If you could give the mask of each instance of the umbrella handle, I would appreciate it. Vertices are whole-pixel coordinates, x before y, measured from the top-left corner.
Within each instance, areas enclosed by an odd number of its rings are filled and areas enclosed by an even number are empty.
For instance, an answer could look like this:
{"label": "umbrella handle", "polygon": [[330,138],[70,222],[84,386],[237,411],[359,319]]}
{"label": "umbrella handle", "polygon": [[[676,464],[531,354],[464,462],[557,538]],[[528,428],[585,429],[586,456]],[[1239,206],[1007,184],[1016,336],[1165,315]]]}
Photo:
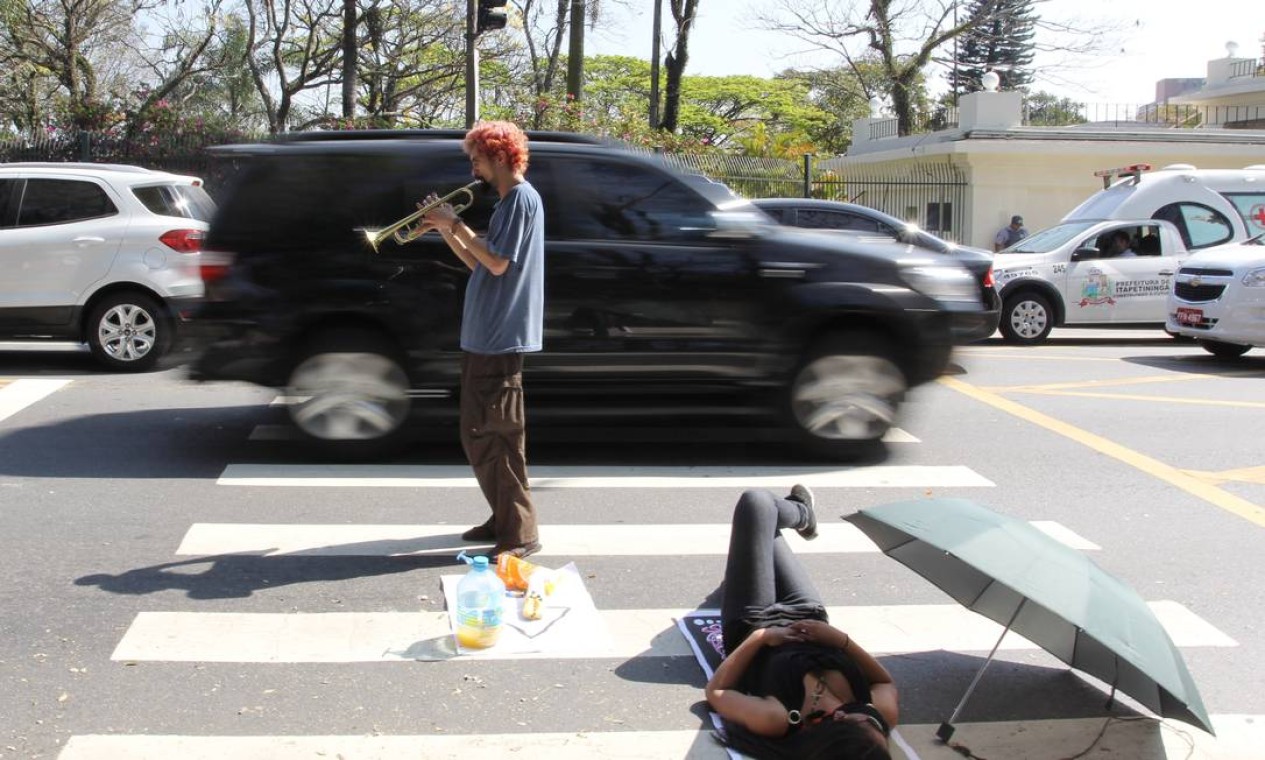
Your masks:
{"label": "umbrella handle", "polygon": [[946,743],[954,731],[953,724],[984,674],[984,672],[993,659],[1002,641],[1026,603],[1027,599],[1023,598],[1015,610],[989,654],[985,662],[977,672],[960,701],[947,721],[941,724],[936,733],[937,738]]}

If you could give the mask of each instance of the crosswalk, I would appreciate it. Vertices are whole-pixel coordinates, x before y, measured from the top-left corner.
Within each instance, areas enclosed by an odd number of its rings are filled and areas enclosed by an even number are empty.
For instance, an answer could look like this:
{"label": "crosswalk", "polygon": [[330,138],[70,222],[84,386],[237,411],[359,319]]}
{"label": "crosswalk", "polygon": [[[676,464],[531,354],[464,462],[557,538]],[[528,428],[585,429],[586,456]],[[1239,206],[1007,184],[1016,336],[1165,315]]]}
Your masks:
{"label": "crosswalk", "polygon": [[[418,669],[454,663],[448,616],[441,610],[367,604],[360,610],[353,598],[325,608],[281,611],[227,600],[208,608],[190,599],[139,610],[119,636],[110,659],[120,667],[184,663],[248,675],[258,668],[354,667],[368,681],[426,677]],[[494,720],[476,731],[328,733],[316,713],[272,733],[266,725],[242,732],[102,732],[74,734],[59,755],[62,760],[202,758],[550,758],[725,758],[704,727],[655,730],[625,718],[577,723],[572,731],[533,730],[527,720]],[[194,522],[171,550],[179,564],[259,557],[331,564],[351,559],[441,561],[470,546],[458,538],[465,525],[394,523],[313,523],[297,519],[292,522]],[[798,481],[821,490],[915,488],[968,496],[996,487],[994,481],[964,465],[805,467],[533,466],[533,491],[566,493],[584,489],[713,489],[734,494],[748,486],[781,490]],[[1078,718],[959,723],[959,734],[981,758],[1060,758],[1097,740],[1096,750],[1124,760],[1187,757],[1229,759],[1259,757],[1259,716],[1214,715],[1218,739],[1179,723]],[[669,524],[641,520],[637,514],[603,513],[592,523],[545,523],[540,527],[545,550],[532,560],[551,567],[563,561],[649,561],[636,566],[653,575],[655,563],[724,556],[729,525],[713,522]],[[598,605],[609,639],[590,649],[543,653],[485,653],[483,668],[512,667],[518,672],[613,671],[625,666],[652,670],[693,658],[688,644],[675,630],[674,621],[693,607],[615,606]],[[920,603],[864,604],[827,596],[831,619],[846,620],[849,632],[881,657],[930,652],[987,653],[1002,630],[996,624],[957,605]],[[439,465],[377,465],[319,466],[229,462],[214,483],[227,500],[242,503],[268,499],[280,489],[379,488],[440,489],[478,501],[477,486],[466,467]],[[1177,645],[1188,651],[1234,649],[1240,643],[1174,599],[1153,598],[1148,603]],[[823,521],[816,542],[789,537],[797,554],[824,561],[877,553],[867,538],[848,523]],[[961,754],[935,741],[933,723],[902,724],[894,757],[948,760]],[[0,419],[56,391],[60,385],[19,381],[0,388]],[[1092,555],[1104,551],[1095,541],[1051,520],[1032,524],[1055,539]],[[1003,639],[1002,652],[1042,654],[1032,643],[1012,633]],[[622,577],[611,584],[666,584],[666,578]],[[686,716],[702,694],[693,686],[678,711]],[[630,688],[624,681],[607,679],[606,688]],[[917,446],[918,439],[906,433],[902,442]]]}

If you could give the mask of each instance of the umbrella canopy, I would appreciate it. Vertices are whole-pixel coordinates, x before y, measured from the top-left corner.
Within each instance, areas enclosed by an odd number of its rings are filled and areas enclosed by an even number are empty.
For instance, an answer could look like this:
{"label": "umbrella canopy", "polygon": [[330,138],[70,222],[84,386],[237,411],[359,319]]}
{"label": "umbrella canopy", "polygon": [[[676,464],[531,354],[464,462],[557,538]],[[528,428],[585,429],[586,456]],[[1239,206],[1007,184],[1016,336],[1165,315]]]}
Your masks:
{"label": "umbrella canopy", "polygon": [[964,499],[936,499],[889,504],[861,510],[843,517],[866,533],[884,553],[906,565],[967,607],[1019,633],[1064,662],[1119,689],[1159,715],[1197,725],[1212,734],[1210,720],[1181,655],[1148,606],[1132,588],[1105,571],[1080,552],[1049,537],[1026,522],[1005,516]]}

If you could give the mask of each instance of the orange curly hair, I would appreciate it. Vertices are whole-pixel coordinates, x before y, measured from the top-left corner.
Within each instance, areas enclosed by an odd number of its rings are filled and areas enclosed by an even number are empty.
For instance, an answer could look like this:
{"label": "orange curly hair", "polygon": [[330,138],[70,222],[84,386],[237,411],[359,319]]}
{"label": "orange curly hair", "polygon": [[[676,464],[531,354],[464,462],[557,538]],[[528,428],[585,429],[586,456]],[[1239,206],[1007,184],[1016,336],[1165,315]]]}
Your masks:
{"label": "orange curly hair", "polygon": [[485,156],[494,160],[498,157],[503,157],[515,173],[525,172],[528,165],[527,135],[516,125],[507,121],[485,121],[477,124],[468,132],[463,142],[463,150],[468,154],[476,150]]}

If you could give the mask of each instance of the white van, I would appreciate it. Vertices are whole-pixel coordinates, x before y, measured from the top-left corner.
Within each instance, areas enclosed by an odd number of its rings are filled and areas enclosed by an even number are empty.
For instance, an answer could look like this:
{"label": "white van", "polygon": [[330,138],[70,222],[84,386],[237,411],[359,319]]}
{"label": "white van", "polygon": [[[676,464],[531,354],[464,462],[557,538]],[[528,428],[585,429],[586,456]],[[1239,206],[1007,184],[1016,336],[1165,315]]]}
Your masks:
{"label": "white van", "polygon": [[1168,301],[1169,311],[1167,329],[1181,335],[1197,339],[1203,348],[1219,358],[1235,358],[1247,352],[1252,347],[1265,347],[1265,234],[1245,242],[1217,247],[1192,255],[1180,269]]}
{"label": "white van", "polygon": [[1187,249],[1193,251],[1217,245],[1246,240],[1265,231],[1265,165],[1255,165],[1236,170],[1225,169],[1201,170],[1189,164],[1173,164],[1154,172],[1146,163],[1095,172],[1104,181],[1104,187],[1065,216],[1062,222],[1131,219],[1157,219],[1171,222],[1178,230]]}

